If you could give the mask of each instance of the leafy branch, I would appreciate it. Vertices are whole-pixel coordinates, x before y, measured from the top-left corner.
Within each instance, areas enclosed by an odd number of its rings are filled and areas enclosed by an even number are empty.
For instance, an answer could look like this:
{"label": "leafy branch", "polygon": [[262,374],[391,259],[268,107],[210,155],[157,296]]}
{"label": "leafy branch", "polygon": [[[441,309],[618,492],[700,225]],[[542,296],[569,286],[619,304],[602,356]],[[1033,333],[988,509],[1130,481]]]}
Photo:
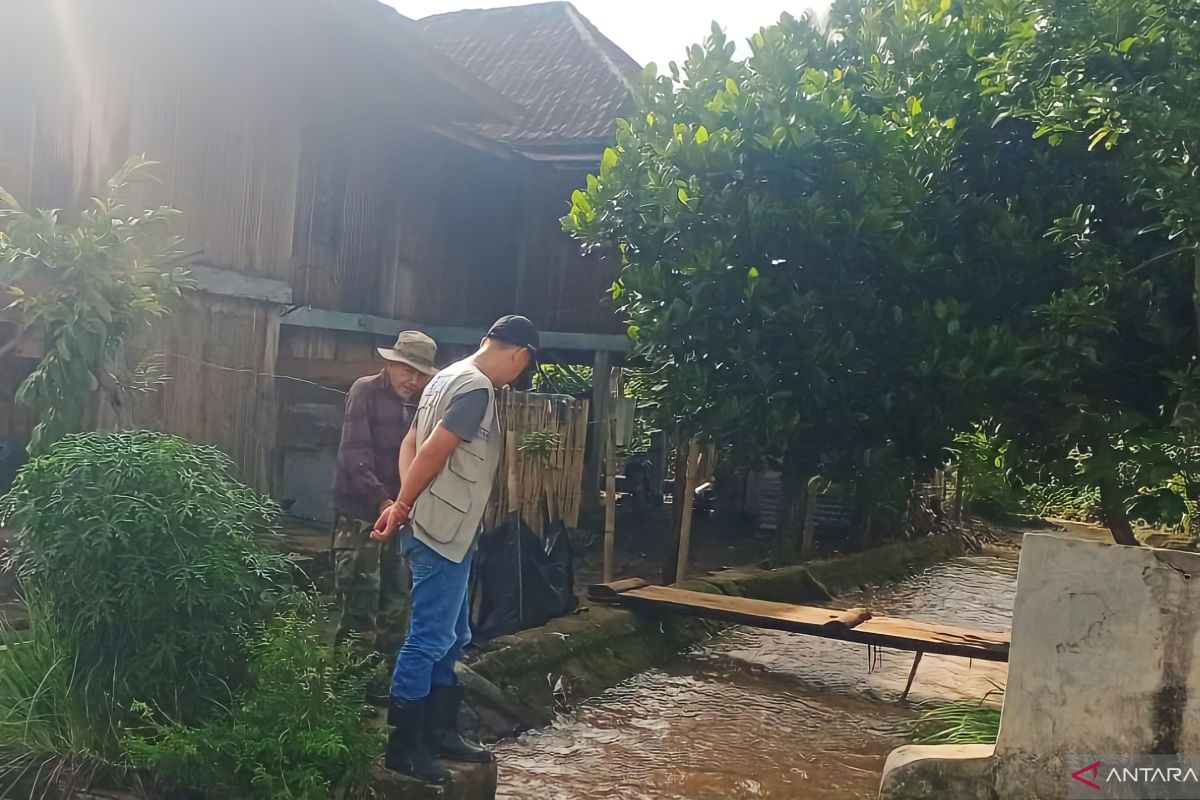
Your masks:
{"label": "leafy branch", "polygon": [[185,255],[173,230],[180,213],[167,205],[131,214],[125,204],[132,187],[152,180],[155,163],[142,157],[129,160],[107,183],[104,191],[71,223],[57,210],[27,211],[12,194],[0,188],[0,284],[11,298],[4,311],[18,324],[17,333],[0,347],[0,356],[10,354],[34,337],[41,337],[45,351],[36,367],[18,388],[16,399],[38,415],[29,450],[37,451],[70,432],[96,426],[104,416],[99,402],[104,399],[122,427],[129,423],[125,398],[130,384],[124,350],[129,339],[169,312],[171,304],[194,285],[181,265]]}

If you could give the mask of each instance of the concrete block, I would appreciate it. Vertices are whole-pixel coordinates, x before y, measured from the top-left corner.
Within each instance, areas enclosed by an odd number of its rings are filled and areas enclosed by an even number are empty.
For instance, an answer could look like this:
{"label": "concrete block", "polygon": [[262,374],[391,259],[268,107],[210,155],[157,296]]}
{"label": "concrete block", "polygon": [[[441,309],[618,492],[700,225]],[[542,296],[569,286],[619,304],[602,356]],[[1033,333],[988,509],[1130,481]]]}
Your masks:
{"label": "concrete block", "polygon": [[389,771],[380,765],[376,768],[371,784],[374,800],[494,800],[497,789],[497,768],[495,764],[447,764],[447,768],[452,772],[452,780],[440,786],[423,783],[412,778]]}
{"label": "concrete block", "polygon": [[974,745],[907,745],[894,750],[886,761],[880,789],[880,798],[884,800],[912,800],[919,798],[942,800],[995,800],[992,777],[994,745],[978,744]]}
{"label": "concrete block", "polygon": [[997,745],[998,787],[1002,797],[1064,797],[1067,785],[1064,758],[1067,754],[1200,754],[1200,554],[1069,540],[1047,535],[1027,535],[1021,555],[1015,604],[1009,679]]}
{"label": "concrete block", "polygon": [[[1070,756],[1096,755],[1200,754],[1200,554],[1142,547],[1126,547],[1039,534],[1026,535],[1020,556],[1007,686],[998,739],[992,757],[959,754],[948,748],[900,748],[889,758],[880,792],[885,797],[995,797],[1007,800],[1058,800],[1067,796]],[[956,782],[960,790],[946,794],[942,787]]]}

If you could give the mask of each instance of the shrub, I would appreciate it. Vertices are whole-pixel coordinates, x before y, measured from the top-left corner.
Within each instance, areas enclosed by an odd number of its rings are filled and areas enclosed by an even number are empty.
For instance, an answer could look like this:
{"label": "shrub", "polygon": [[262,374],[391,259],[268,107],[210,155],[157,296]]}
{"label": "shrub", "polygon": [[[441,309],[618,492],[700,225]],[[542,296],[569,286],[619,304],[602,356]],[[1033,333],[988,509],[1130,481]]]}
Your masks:
{"label": "shrub", "polygon": [[277,512],[273,503],[232,478],[232,462],[216,449],[162,434],[143,431],[120,433],[86,433],[67,436],[23,467],[2,507],[4,524],[18,528],[11,560],[32,605],[44,619],[32,618],[35,627],[49,622],[77,646],[77,667],[83,674],[104,673],[113,682],[104,689],[119,708],[141,699],[169,713],[189,715],[204,709],[206,700],[227,693],[246,657],[242,634],[247,625],[263,619],[288,587],[287,561],[270,553],[257,539]]}
{"label": "shrub", "polygon": [[158,725],[127,742],[133,762],[174,783],[200,789],[212,797],[251,797],[269,800],[325,800],[333,788],[356,785],[366,774],[381,745],[376,735],[364,729],[361,718],[364,680],[374,660],[357,656],[347,647],[332,649],[320,642],[311,612],[304,608],[282,613],[252,635],[253,670],[250,683],[237,694],[229,708],[194,726],[178,723]]}

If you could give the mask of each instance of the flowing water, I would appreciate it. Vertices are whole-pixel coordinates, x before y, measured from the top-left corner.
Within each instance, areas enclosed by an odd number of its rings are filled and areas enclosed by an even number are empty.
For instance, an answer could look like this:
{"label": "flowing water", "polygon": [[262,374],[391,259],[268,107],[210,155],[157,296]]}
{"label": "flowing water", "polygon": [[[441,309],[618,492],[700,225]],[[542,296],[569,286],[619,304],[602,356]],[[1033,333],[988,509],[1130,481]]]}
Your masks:
{"label": "flowing water", "polygon": [[[898,701],[912,664],[912,653],[869,651],[863,646],[779,632],[734,627],[665,668],[642,673],[577,708],[548,727],[502,745],[497,752],[501,764],[499,797],[509,800],[730,800],[737,798],[809,799],[874,797],[885,757],[898,744],[918,712]],[[999,631],[1009,628],[1016,575],[1016,558],[969,557],[952,560],[886,589],[838,598],[844,607],[864,605],[876,613]],[[1007,665],[936,656],[924,656],[909,701],[933,699],[978,699],[1004,685]]]}

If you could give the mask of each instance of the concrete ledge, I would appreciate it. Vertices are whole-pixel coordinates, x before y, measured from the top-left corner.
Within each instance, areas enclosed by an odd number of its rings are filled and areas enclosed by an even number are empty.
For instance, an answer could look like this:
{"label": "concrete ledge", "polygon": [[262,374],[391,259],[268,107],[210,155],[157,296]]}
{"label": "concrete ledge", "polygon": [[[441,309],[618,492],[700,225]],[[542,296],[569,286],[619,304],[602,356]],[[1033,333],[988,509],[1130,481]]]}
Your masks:
{"label": "concrete ledge", "polygon": [[452,772],[452,780],[444,785],[430,785],[390,771],[380,766],[376,768],[370,787],[374,800],[493,800],[497,790],[497,767],[495,763],[483,765],[446,763],[447,768]]}
{"label": "concrete ledge", "polygon": [[[490,687],[486,696],[474,691],[467,680],[473,719],[463,720],[467,728],[484,740],[494,741],[532,727],[548,725],[558,707],[595,695],[629,677],[675,657],[681,651],[711,635],[718,626],[701,621],[678,618],[657,620],[614,607],[596,606],[553,621],[544,626],[494,640],[487,651],[471,661],[468,668]],[[520,704],[521,718],[517,718],[504,707],[508,704]]]}
{"label": "concrete ledge", "polygon": [[899,747],[890,754],[885,764],[879,795],[881,800],[995,800],[993,771],[995,746],[991,744],[971,745],[910,745]]}
{"label": "concrete ledge", "polygon": [[964,553],[964,544],[961,538],[954,536],[930,536],[825,560],[811,562],[805,566],[816,581],[832,595],[842,594],[865,584],[884,585],[900,581],[923,569]]}

